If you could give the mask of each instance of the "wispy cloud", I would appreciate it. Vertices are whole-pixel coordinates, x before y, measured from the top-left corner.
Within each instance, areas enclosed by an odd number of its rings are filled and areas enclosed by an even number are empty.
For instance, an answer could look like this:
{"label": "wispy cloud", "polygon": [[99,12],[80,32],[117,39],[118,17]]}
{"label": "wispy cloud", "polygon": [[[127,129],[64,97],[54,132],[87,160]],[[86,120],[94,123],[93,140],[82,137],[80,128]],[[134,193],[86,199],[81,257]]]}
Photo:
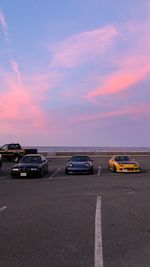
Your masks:
{"label": "wispy cloud", "polygon": [[59,127],[58,116],[50,107],[48,110],[44,106],[44,104],[47,99],[49,91],[51,91],[54,86],[58,86],[62,81],[62,76],[55,73],[46,73],[38,75],[24,76],[24,83],[21,88],[15,80],[14,75],[4,72],[6,73],[1,73],[0,86],[1,88],[5,88],[5,90],[0,91],[0,100],[1,98],[0,107],[0,123],[1,133],[8,131],[13,131],[13,133],[17,132],[25,134],[30,133],[35,134],[45,133],[52,132],[50,133],[56,132],[56,127],[60,131]]}
{"label": "wispy cloud", "polygon": [[7,91],[1,92],[0,97],[1,95],[0,111],[1,109],[0,118],[0,125],[2,126],[3,130],[6,130],[5,126],[6,128],[9,124],[10,129],[15,128],[17,129],[15,130],[25,131],[29,131],[32,127],[32,130],[37,128],[41,129],[42,128],[44,129],[46,121],[46,117],[41,107],[41,101],[39,101],[39,93],[37,90],[37,97],[34,93],[34,89],[33,91],[31,87],[26,87],[24,86],[20,91],[20,85],[16,84],[12,76],[5,74],[5,77],[3,77],[5,87],[7,88]]}
{"label": "wispy cloud", "polygon": [[112,43],[114,39],[117,35],[117,31],[115,27],[111,25],[110,25],[91,31],[83,32],[70,37],[63,41],[57,44],[56,43],[54,47],[50,47],[50,50],[53,54],[53,58],[50,66],[52,67],[63,68],[73,68],[86,62],[89,61],[98,56],[102,53],[106,52],[108,48]]}
{"label": "wispy cloud", "polygon": [[5,19],[4,15],[0,9],[0,23],[3,30],[3,32],[6,38],[7,37],[9,36],[8,31],[8,26]]}
{"label": "wispy cloud", "polygon": [[145,78],[150,71],[150,66],[146,66],[145,69],[143,66],[142,70],[140,66],[138,70],[136,64],[134,69],[129,69],[125,66],[121,69],[115,73],[107,75],[107,77],[103,78],[102,82],[101,80],[101,85],[97,88],[93,90],[87,94],[87,98],[91,99],[96,97],[101,96],[113,94],[116,94],[128,89],[132,89],[130,88],[137,83]]}
{"label": "wispy cloud", "polygon": [[4,37],[6,44],[9,58],[10,62],[10,63],[12,70],[16,76],[19,86],[21,86],[21,75],[20,68],[18,63],[15,59],[13,53],[11,44],[11,40],[9,32],[9,28],[7,24],[5,16],[1,10],[0,11],[0,25],[1,25],[4,36]]}
{"label": "wispy cloud", "polygon": [[20,68],[17,62],[13,59],[10,61],[12,69],[16,75],[18,82],[19,85],[21,85],[21,75]]}
{"label": "wispy cloud", "polygon": [[121,117],[129,115],[129,116],[134,118],[135,117],[146,115],[149,115],[150,113],[150,108],[149,104],[140,104],[135,107],[131,106],[130,106],[123,108],[110,111],[97,112],[97,113],[89,115],[82,115],[74,117],[74,121],[83,122],[89,122],[89,123],[93,121],[98,121],[104,119],[104,120],[107,118],[109,122],[113,116],[114,118],[118,117]]}
{"label": "wispy cloud", "polygon": [[[147,33],[150,32],[150,24],[148,21],[145,23],[128,23],[127,25],[118,27],[118,39],[116,43],[117,45],[114,50],[114,53],[110,54],[111,59],[110,66],[114,65],[114,69],[110,72],[106,73],[99,78],[99,83],[95,88],[91,88],[87,94],[86,93],[86,98],[90,100],[98,97],[110,95],[115,94],[119,94],[126,90],[132,90],[133,86],[141,81],[146,79],[146,78],[150,73],[150,58],[149,54],[150,44],[149,38],[147,37]],[[115,51],[118,46],[118,53]]]}

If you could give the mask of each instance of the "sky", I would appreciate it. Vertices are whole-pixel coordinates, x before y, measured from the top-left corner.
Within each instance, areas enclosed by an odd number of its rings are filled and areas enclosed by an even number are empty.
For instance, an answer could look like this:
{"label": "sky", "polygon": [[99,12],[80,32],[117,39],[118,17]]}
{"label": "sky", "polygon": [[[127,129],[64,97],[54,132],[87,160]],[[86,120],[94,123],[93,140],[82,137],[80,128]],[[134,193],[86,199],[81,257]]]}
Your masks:
{"label": "sky", "polygon": [[150,0],[144,0],[61,0],[21,0],[1,0],[0,5],[0,145],[12,142],[18,142],[23,145],[30,146],[73,146],[150,147],[150,15]]}

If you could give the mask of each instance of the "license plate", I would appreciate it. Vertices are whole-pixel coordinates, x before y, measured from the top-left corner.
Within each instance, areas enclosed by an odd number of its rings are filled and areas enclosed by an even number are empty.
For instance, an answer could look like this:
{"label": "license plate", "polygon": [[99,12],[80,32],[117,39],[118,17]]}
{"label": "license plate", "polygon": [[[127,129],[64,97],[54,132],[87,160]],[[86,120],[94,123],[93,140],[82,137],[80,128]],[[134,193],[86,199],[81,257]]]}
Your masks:
{"label": "license plate", "polygon": [[128,172],[128,170],[126,169],[124,169],[123,172]]}
{"label": "license plate", "polygon": [[27,173],[21,173],[20,176],[27,176]]}

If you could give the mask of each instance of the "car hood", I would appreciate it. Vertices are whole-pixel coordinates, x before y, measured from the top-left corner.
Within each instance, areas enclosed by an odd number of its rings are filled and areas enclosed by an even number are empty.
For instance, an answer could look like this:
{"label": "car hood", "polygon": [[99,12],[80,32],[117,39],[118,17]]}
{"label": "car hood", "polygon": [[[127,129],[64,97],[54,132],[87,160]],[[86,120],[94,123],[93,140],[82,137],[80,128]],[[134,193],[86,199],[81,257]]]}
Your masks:
{"label": "car hood", "polygon": [[138,164],[138,162],[134,161],[117,161],[118,164],[133,164],[131,165],[135,164]]}
{"label": "car hood", "polygon": [[36,167],[34,168],[39,167],[43,164],[31,163],[19,163],[17,164],[16,164],[12,167],[14,168],[27,167]]}
{"label": "car hood", "polygon": [[67,164],[78,165],[83,165],[88,164],[92,165],[93,164],[89,161],[68,161]]}

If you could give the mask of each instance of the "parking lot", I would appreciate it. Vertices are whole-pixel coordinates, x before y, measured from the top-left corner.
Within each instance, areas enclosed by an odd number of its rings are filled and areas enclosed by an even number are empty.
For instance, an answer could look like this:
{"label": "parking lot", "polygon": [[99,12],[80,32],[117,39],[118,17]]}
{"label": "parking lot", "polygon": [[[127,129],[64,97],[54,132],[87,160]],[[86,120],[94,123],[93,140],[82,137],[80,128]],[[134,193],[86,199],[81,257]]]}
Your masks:
{"label": "parking lot", "polygon": [[[109,157],[93,157],[94,169],[94,174],[90,175],[80,174],[66,175],[64,169],[67,158],[49,158],[49,172],[43,178],[31,179],[26,178],[20,179],[15,179],[10,177],[10,170],[13,163],[8,162],[4,162],[0,174],[0,218],[1,222],[0,233],[1,238],[0,249],[1,253],[0,262],[0,267],[39,266],[63,267],[98,266],[114,267],[137,266],[149,266],[150,258],[150,216],[149,212],[150,208],[150,156],[139,156],[133,158],[140,163],[142,170],[139,174],[113,173],[108,170],[108,161]],[[102,255],[95,253],[97,235],[95,231],[96,227],[96,206],[98,198],[101,200],[100,207],[101,211],[100,215],[101,227]],[[101,265],[97,265],[99,260]]]}

